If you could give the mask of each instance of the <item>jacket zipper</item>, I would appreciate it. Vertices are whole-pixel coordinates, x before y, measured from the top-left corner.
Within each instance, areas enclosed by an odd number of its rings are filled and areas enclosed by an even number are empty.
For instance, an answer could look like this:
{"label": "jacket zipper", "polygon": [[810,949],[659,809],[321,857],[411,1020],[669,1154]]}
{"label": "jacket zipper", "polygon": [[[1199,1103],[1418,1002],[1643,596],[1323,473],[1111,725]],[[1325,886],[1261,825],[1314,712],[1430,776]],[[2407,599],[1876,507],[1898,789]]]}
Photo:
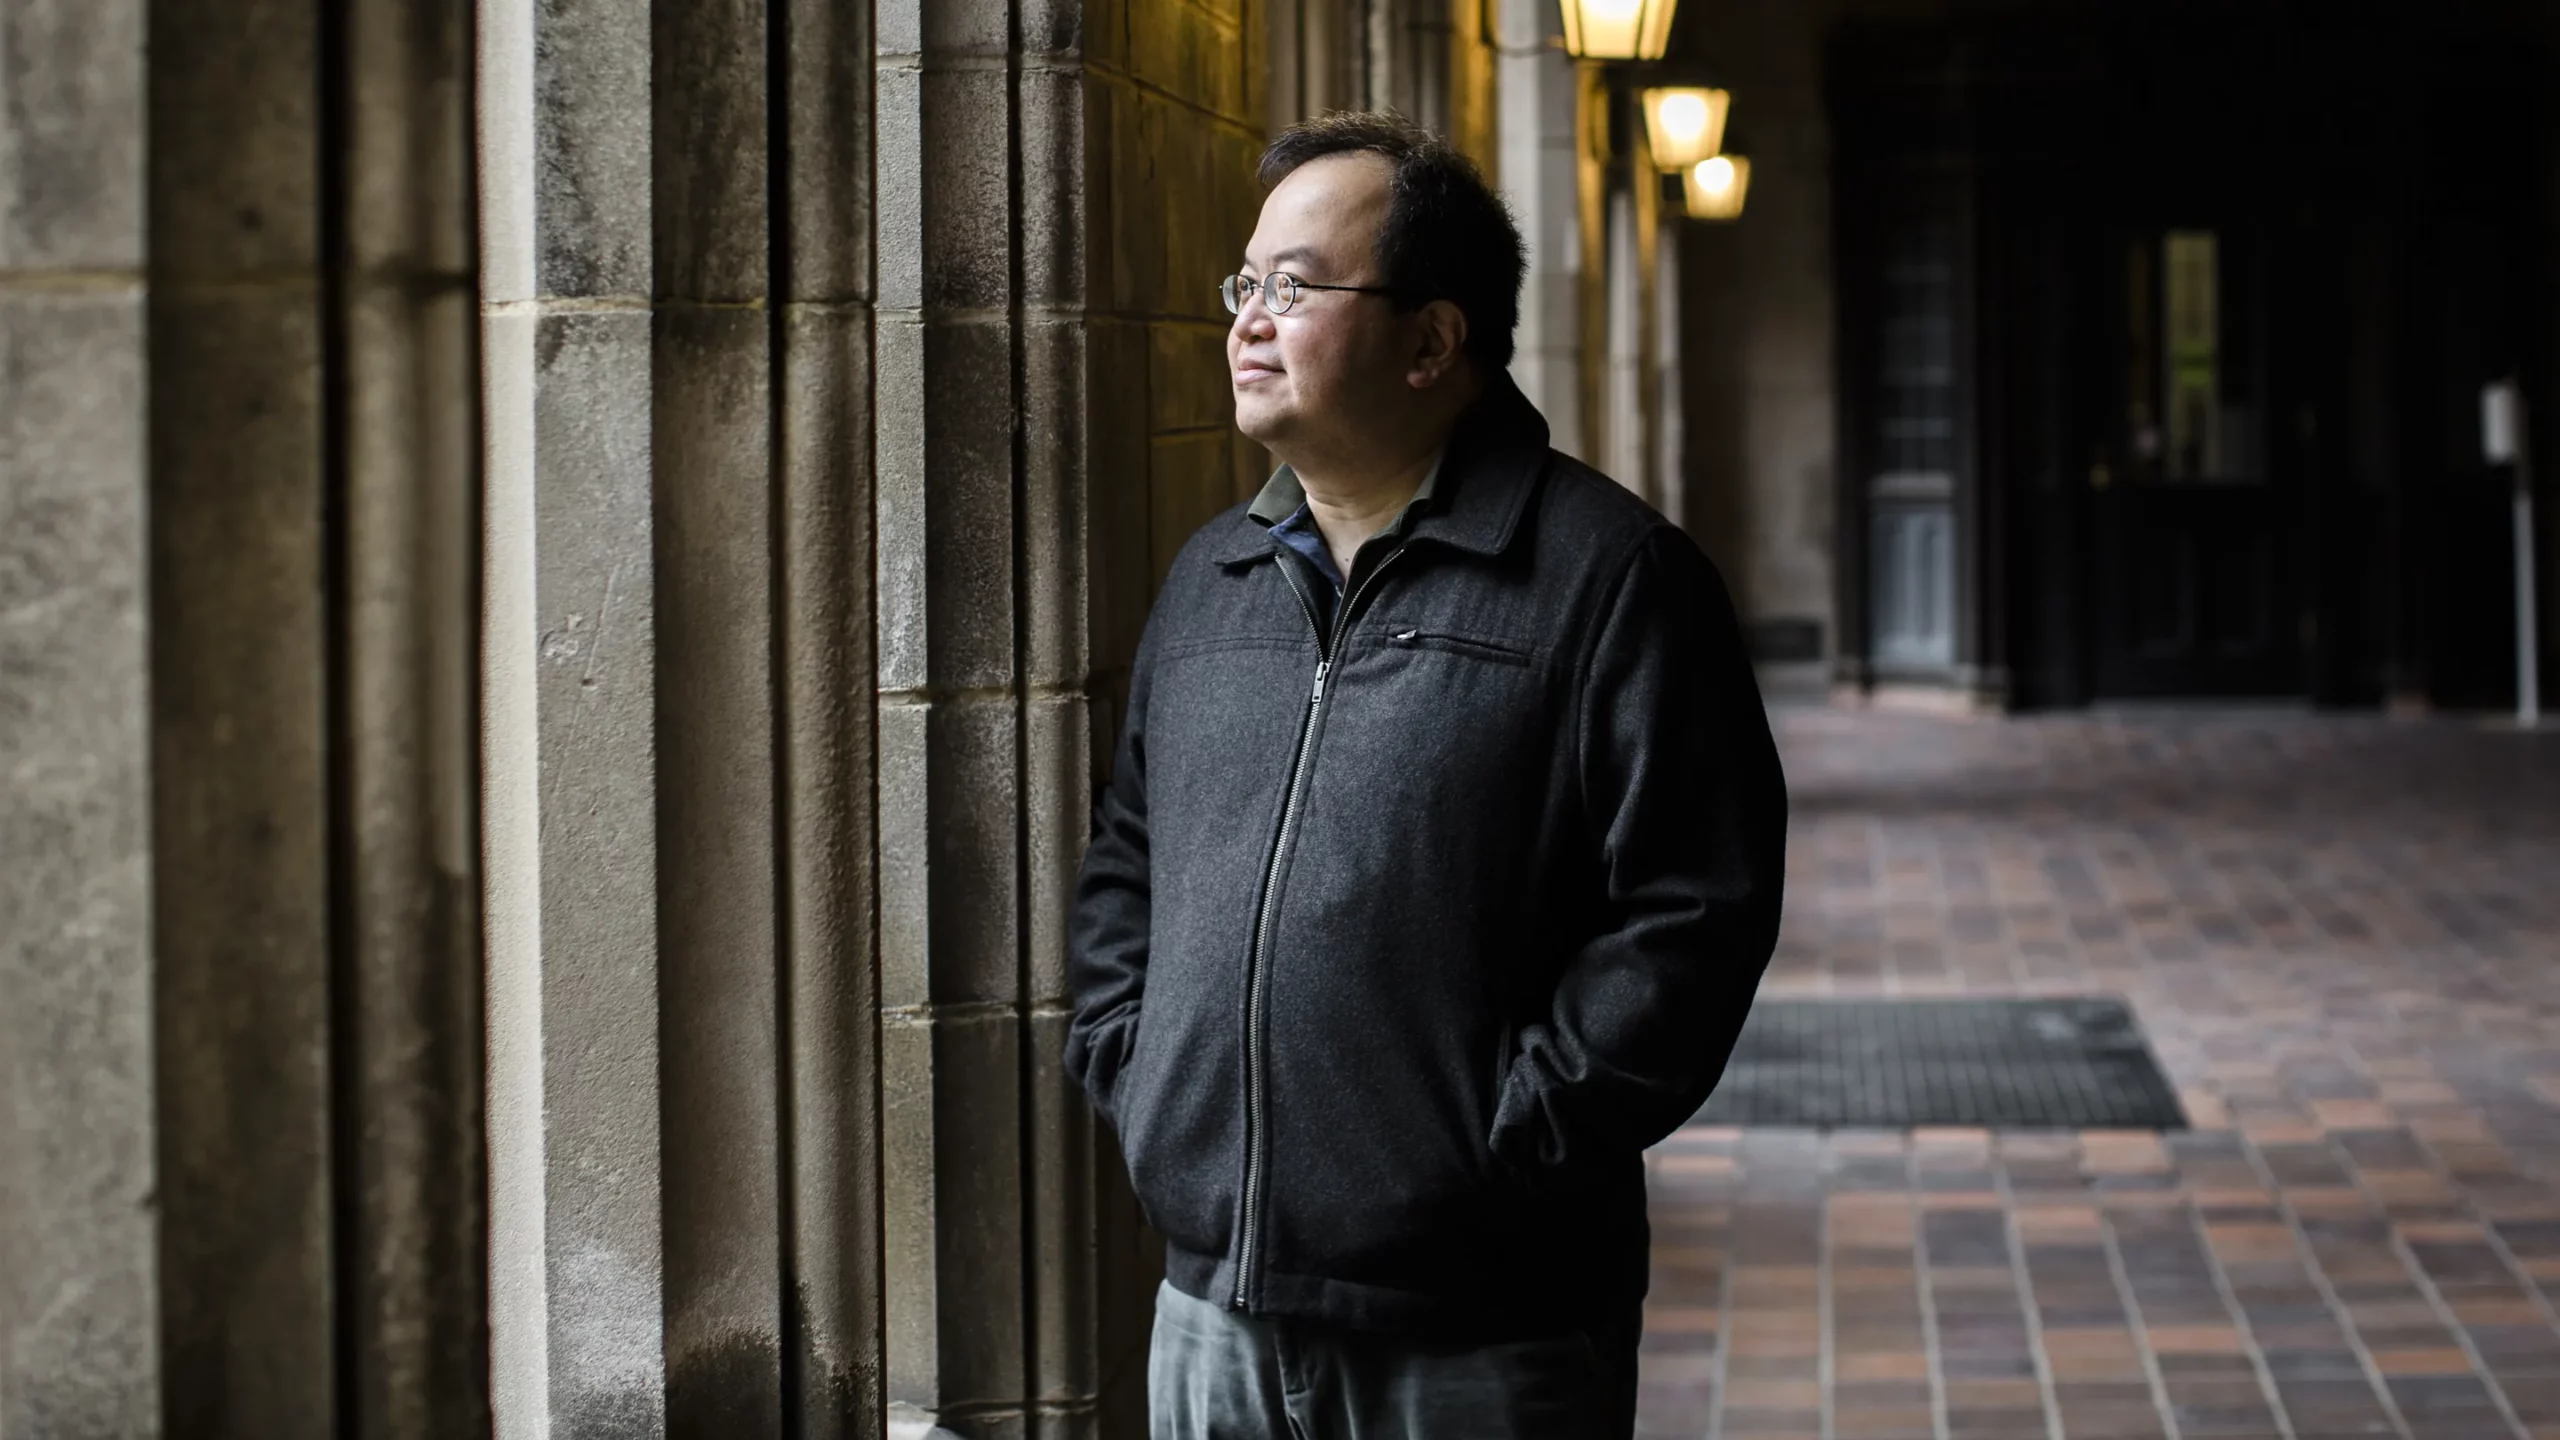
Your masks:
{"label": "jacket zipper", "polygon": [[1330,670],[1357,603],[1386,567],[1404,552],[1401,546],[1387,553],[1342,601],[1329,640],[1301,583],[1288,570],[1286,561],[1277,559],[1286,582],[1297,596],[1320,643],[1319,661],[1288,780],[1283,812],[1261,887],[1249,956],[1247,1027],[1244,1045],[1247,1147],[1235,1285],[1230,1308],[1247,1310],[1255,1260],[1266,1142],[1263,1042],[1266,974],[1279,873],[1296,824]]}

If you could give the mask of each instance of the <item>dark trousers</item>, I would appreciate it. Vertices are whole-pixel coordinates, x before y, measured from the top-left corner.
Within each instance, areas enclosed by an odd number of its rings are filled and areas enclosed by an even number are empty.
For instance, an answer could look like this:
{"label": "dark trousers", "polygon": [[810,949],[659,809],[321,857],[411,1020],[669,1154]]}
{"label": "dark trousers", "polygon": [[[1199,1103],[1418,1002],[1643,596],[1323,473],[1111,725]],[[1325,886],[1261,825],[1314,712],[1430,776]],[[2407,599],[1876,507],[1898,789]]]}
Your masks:
{"label": "dark trousers", "polygon": [[1166,1284],[1159,1291],[1148,1375],[1152,1440],[1627,1440],[1633,1436],[1640,1316],[1612,1332],[1486,1345],[1423,1341],[1287,1320],[1258,1320],[1192,1297]]}

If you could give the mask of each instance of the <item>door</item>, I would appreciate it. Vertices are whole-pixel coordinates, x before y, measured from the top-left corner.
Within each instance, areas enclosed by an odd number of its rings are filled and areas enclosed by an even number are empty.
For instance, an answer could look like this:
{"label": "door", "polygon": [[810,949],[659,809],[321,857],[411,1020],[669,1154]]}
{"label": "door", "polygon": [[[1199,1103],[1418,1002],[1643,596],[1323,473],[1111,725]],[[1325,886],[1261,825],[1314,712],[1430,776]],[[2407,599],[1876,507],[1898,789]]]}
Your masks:
{"label": "door", "polygon": [[1956,664],[1957,486],[1961,444],[1957,233],[1953,216],[1908,202],[1893,215],[1879,247],[1872,385],[1874,429],[1864,448],[1871,465],[1867,478],[1870,661],[1878,678],[1943,679]]}
{"label": "door", "polygon": [[2291,554],[2297,507],[2270,462],[2265,332],[2266,246],[2246,231],[2185,228],[2135,233],[2122,239],[2113,344],[2115,412],[2090,464],[2095,689],[2104,697],[2275,697],[2301,693],[2301,628],[2293,599]]}

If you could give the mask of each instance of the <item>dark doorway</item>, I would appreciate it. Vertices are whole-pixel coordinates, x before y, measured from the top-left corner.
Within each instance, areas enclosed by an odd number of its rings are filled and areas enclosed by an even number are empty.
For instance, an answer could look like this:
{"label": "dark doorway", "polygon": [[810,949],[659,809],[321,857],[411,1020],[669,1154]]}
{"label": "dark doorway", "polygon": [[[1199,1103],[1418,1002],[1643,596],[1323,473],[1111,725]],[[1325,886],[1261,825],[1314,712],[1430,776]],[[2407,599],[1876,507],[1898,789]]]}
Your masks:
{"label": "dark doorway", "polygon": [[2192,226],[2134,231],[2117,238],[2111,325],[2095,331],[2113,343],[2081,362],[2112,375],[2115,404],[2089,469],[2094,693],[2099,697],[2230,697],[2299,695],[2302,683],[2293,565],[2302,513],[2291,473],[2279,474],[2268,453],[2267,260],[2264,239],[2251,229]]}
{"label": "dark doorway", "polygon": [[2078,705],[2114,698],[2296,698],[2323,704],[2501,704],[2509,552],[2495,526],[2505,501],[2478,454],[2478,387],[2510,370],[2549,395],[2560,184],[2547,161],[2560,137],[2552,37],[2491,0],[2351,15],[2268,3],[2088,2],[2020,12],[1959,4],[1929,23],[1845,20],[1830,52],[1839,333],[1842,679],[1855,685],[1931,679],[2008,707]]}

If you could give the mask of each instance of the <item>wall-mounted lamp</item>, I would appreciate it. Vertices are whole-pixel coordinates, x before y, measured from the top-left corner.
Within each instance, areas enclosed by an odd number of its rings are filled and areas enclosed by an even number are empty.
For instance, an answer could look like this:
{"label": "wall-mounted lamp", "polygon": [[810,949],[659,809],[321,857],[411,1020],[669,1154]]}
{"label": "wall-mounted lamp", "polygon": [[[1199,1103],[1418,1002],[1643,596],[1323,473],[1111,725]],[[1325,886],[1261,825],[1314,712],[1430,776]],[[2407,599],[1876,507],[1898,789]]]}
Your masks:
{"label": "wall-mounted lamp", "polygon": [[1726,90],[1697,87],[1645,89],[1642,95],[1648,138],[1654,164],[1662,172],[1687,172],[1700,162],[1720,153],[1731,98]]}
{"label": "wall-mounted lamp", "polygon": [[1566,49],[1576,58],[1588,60],[1657,60],[1664,54],[1676,0],[1560,0]]}
{"label": "wall-mounted lamp", "polygon": [[1738,218],[1744,208],[1750,177],[1750,161],[1738,156],[1717,155],[1702,161],[1682,173],[1686,214],[1693,219],[1724,221]]}

